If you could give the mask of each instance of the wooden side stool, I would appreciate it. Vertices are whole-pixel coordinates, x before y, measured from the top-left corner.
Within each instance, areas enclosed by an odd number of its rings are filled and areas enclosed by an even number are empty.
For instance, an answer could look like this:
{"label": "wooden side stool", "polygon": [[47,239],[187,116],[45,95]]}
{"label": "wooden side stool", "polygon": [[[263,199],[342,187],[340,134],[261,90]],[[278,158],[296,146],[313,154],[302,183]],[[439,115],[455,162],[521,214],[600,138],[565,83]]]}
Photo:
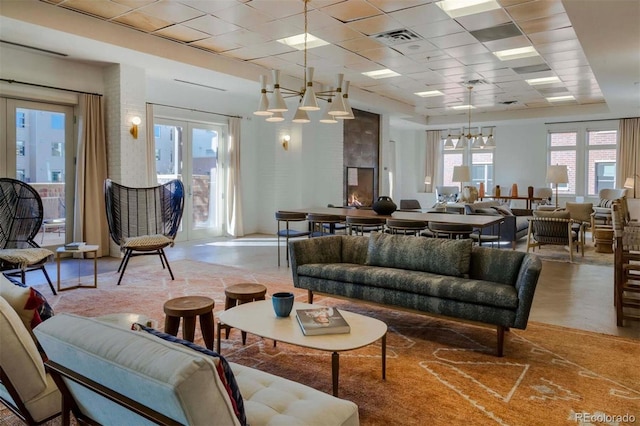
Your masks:
{"label": "wooden side stool", "polygon": [[[225,288],[225,311],[236,306],[259,300],[265,300],[265,297],[267,289],[264,285],[255,283],[238,283]],[[225,329],[225,338],[228,339],[231,327],[219,322],[218,325],[218,332],[217,351],[220,352],[221,327]],[[246,332],[241,332],[243,346],[246,342]]]}
{"label": "wooden side stool", "polygon": [[172,299],[166,302],[163,307],[166,316],[164,329],[166,333],[177,336],[181,318],[183,318],[183,339],[193,342],[194,340],[196,316],[200,316],[200,325],[205,346],[209,349],[213,351],[214,341],[214,323],[213,316],[214,300],[208,297],[202,296],[185,296]]}

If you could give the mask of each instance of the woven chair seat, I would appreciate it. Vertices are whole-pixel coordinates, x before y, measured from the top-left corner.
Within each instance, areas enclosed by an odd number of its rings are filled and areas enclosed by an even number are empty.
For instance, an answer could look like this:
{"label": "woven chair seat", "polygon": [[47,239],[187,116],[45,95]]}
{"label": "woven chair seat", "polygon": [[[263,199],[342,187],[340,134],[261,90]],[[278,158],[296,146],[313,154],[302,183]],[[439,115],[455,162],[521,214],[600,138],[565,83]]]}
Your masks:
{"label": "woven chair seat", "polygon": [[136,237],[126,238],[124,240],[124,244],[121,245],[121,249],[131,248],[132,249],[141,251],[150,250],[157,250],[157,249],[172,246],[174,245],[174,240],[164,235],[158,234],[153,235],[145,235]]}
{"label": "woven chair seat", "polygon": [[26,248],[24,249],[4,249],[0,250],[0,260],[9,264],[15,265],[17,269],[25,269],[30,266],[51,260],[54,254],[52,251],[42,248]]}

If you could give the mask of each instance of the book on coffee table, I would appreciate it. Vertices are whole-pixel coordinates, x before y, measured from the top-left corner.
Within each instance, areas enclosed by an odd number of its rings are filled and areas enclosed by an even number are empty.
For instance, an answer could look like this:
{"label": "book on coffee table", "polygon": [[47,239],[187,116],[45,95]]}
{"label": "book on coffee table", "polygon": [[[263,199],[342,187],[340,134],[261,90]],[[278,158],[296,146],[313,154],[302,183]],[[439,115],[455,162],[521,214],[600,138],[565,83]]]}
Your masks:
{"label": "book on coffee table", "polygon": [[65,250],[79,250],[81,247],[86,245],[86,243],[84,242],[72,242],[64,245]]}
{"label": "book on coffee table", "polygon": [[340,334],[350,333],[350,327],[344,318],[336,308],[325,307],[320,308],[306,309],[296,309],[296,317],[304,334],[309,335]]}

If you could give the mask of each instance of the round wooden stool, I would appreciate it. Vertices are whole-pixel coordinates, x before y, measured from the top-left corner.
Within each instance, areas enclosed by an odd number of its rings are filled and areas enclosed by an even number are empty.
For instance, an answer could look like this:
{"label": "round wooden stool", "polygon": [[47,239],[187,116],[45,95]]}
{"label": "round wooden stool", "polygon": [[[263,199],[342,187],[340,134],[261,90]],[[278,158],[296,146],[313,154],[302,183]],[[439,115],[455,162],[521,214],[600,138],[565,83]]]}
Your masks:
{"label": "round wooden stool", "polygon": [[[265,297],[267,289],[264,285],[255,283],[240,283],[229,286],[225,290],[225,311],[236,306],[236,305],[240,305],[258,300],[265,300]],[[228,338],[231,327],[219,322],[218,325],[218,336],[217,351],[220,352],[220,332],[221,328],[225,328],[225,338]],[[243,346],[246,342],[246,332],[241,332]]]}
{"label": "round wooden stool", "polygon": [[200,325],[205,346],[209,349],[213,351],[214,341],[214,325],[213,316],[214,300],[208,297],[202,296],[185,296],[172,299],[166,302],[163,307],[166,316],[164,329],[166,333],[177,336],[180,322],[180,318],[183,318],[183,339],[193,342],[194,340],[196,316],[200,316]]}

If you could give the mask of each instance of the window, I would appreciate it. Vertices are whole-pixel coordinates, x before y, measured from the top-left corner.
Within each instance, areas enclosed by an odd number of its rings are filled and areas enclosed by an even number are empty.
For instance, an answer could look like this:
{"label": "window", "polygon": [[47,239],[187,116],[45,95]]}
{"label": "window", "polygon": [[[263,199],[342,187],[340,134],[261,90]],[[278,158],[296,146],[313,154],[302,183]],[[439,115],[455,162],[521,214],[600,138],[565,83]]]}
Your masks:
{"label": "window", "polygon": [[19,128],[24,128],[26,127],[26,123],[25,114],[24,112],[17,112],[16,115],[16,127]]}
{"label": "window", "polygon": [[[597,197],[599,190],[606,188],[613,188],[617,187],[616,176],[617,142],[617,122],[608,121],[595,123],[579,123],[556,125],[548,133],[548,165],[567,165],[569,182],[565,184],[559,184],[558,189],[559,194],[570,195],[580,195],[592,197]],[[562,129],[558,126],[573,127],[569,130]]]}
{"label": "window", "polygon": [[63,181],[62,176],[62,171],[58,170],[53,170],[55,171],[51,171],[51,175],[50,180],[52,182],[61,182]]}
{"label": "window", "polygon": [[51,119],[51,129],[58,130],[63,130],[64,128],[64,114],[58,114],[54,113],[50,115]]}
{"label": "window", "polygon": [[51,153],[52,157],[61,157],[63,154],[63,150],[62,143],[58,142],[53,142],[51,145]]}
{"label": "window", "polygon": [[27,182],[26,179],[25,169],[17,169],[16,172],[16,179],[21,181],[23,182]]}
{"label": "window", "polygon": [[[493,150],[486,148],[472,148],[469,146],[458,147],[459,140],[453,139],[454,148],[444,148],[443,152],[442,171],[442,185],[447,186],[458,186],[471,185],[478,188],[480,183],[483,182],[487,193],[493,193],[494,177],[494,169],[493,165],[494,157]],[[465,165],[470,165],[471,175],[471,182],[465,182],[464,185],[459,182],[452,182],[454,166]],[[443,144],[447,135],[442,135]]]}
{"label": "window", "polygon": [[160,138],[161,134],[161,126],[159,125],[154,125],[154,137],[157,138],[155,139]]}
{"label": "window", "polygon": [[23,141],[16,141],[16,155],[19,156],[24,157],[25,155],[25,142]]}

